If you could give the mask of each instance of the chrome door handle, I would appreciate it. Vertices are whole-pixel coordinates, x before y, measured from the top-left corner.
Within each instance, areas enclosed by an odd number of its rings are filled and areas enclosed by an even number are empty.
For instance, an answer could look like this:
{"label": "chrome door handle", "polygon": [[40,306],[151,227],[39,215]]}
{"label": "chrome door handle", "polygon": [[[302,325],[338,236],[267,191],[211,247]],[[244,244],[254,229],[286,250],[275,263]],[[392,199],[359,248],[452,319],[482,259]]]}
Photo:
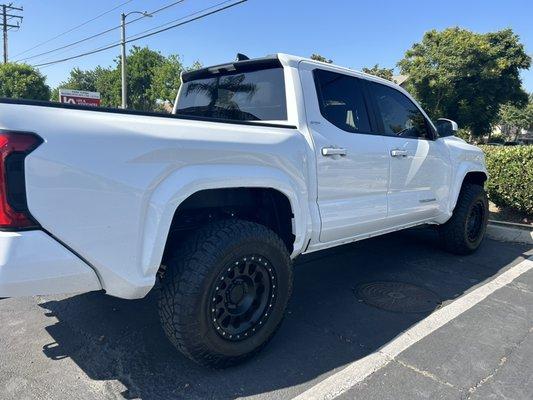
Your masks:
{"label": "chrome door handle", "polygon": [[404,150],[396,149],[394,149],[390,151],[391,156],[394,157],[407,157],[408,153],[408,151]]}
{"label": "chrome door handle", "polygon": [[344,156],[347,154],[347,150],[344,148],[329,147],[325,147],[321,149],[321,152],[323,156],[333,156],[335,155]]}

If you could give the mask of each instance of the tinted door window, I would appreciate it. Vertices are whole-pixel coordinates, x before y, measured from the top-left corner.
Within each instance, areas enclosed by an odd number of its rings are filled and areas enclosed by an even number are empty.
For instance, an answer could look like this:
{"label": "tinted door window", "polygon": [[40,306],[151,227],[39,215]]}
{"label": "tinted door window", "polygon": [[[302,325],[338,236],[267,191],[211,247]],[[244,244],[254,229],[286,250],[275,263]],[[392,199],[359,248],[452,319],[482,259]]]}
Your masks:
{"label": "tinted door window", "polygon": [[367,133],[371,132],[367,111],[359,80],[356,78],[345,75],[323,70],[315,70],[314,74],[320,108],[322,116],[331,123],[339,128],[349,132],[360,132]]}
{"label": "tinted door window", "polygon": [[432,137],[428,129],[428,125],[424,116],[411,100],[402,93],[388,86],[371,82],[371,90],[375,99],[378,110],[377,118],[382,121],[384,133],[393,136],[430,139]]}

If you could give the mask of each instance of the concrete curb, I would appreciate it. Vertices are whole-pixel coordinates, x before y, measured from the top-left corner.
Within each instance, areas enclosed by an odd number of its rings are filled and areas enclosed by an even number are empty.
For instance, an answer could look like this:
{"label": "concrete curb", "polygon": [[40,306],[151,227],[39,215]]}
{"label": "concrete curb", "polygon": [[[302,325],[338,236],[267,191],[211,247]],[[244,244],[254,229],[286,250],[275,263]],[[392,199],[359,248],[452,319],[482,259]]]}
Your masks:
{"label": "concrete curb", "polygon": [[489,221],[487,228],[486,235],[490,238],[496,240],[507,242],[511,242],[529,244],[533,244],[533,227],[527,227],[523,226],[517,227],[517,224],[510,224],[504,222],[494,221]]}

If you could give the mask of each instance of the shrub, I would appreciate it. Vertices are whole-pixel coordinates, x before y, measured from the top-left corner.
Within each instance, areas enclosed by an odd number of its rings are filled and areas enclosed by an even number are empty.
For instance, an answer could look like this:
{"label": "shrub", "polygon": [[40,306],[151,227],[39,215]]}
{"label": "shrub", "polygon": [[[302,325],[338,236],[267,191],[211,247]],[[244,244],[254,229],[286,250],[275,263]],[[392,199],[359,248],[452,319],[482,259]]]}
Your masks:
{"label": "shrub", "polygon": [[512,146],[507,147],[497,146],[481,146],[485,154],[488,172],[490,177],[486,185],[489,197],[498,207],[509,207],[529,214],[533,214],[533,146]]}

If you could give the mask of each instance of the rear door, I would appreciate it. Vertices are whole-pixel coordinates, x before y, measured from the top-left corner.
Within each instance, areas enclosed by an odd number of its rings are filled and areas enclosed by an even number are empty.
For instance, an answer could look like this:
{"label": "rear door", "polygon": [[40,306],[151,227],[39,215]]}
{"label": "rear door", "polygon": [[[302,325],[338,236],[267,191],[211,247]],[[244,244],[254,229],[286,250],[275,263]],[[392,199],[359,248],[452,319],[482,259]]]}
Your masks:
{"label": "rear door", "polygon": [[390,160],[390,181],[388,197],[388,218],[391,225],[398,225],[407,224],[435,217],[448,196],[451,169],[449,163],[449,154],[445,145],[440,141],[435,140],[436,134],[431,124],[415,103],[406,95],[393,87],[375,82],[368,82],[368,86],[375,112],[378,125],[378,133],[383,135]]}
{"label": "rear door", "polygon": [[368,105],[364,95],[362,82],[358,78],[334,70],[317,68],[314,64],[304,62],[300,64],[300,74],[304,91],[308,127],[313,137],[317,169],[317,199],[322,223],[320,241],[327,242],[349,238],[375,231],[383,228],[387,215],[387,194],[389,175],[389,157],[384,137],[372,134],[372,124],[368,112]]}

